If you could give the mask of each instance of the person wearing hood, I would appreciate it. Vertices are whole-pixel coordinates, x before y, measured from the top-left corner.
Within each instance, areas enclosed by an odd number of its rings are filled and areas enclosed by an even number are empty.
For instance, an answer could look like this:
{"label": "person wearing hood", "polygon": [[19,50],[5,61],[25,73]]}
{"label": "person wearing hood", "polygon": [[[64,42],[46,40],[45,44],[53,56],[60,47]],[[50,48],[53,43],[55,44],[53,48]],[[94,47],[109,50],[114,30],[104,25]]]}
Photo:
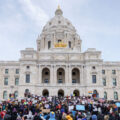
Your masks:
{"label": "person wearing hood", "polygon": [[92,120],[98,120],[96,114],[93,114],[92,116]]}
{"label": "person wearing hood", "polygon": [[54,112],[50,112],[50,116],[49,120],[56,120],[55,117],[55,113]]}

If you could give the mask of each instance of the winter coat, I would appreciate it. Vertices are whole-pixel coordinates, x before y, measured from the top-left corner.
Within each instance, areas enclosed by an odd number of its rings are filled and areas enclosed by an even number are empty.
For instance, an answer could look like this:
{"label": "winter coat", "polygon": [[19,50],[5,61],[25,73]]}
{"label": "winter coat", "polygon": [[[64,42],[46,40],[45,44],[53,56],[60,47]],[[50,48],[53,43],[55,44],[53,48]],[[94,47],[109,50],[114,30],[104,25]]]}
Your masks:
{"label": "winter coat", "polygon": [[69,115],[67,115],[66,118],[68,120],[73,120],[73,118]]}
{"label": "winter coat", "polygon": [[57,120],[55,118],[55,114],[56,113],[52,112],[51,111],[49,120]]}

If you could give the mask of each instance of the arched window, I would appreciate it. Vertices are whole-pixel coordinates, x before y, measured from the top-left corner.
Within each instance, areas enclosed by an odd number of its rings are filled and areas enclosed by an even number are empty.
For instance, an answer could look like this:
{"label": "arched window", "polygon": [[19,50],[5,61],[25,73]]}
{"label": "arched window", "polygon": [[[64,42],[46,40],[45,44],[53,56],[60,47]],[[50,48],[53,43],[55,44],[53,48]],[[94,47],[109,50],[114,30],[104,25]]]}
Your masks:
{"label": "arched window", "polygon": [[60,89],[58,92],[58,96],[60,97],[64,97],[64,90]]}
{"label": "arched window", "polygon": [[75,68],[72,70],[72,83],[80,83],[80,73],[79,69]]}
{"label": "arched window", "polygon": [[44,97],[48,97],[49,95],[49,91],[46,89],[44,89],[42,93],[42,94]]}
{"label": "arched window", "polygon": [[8,77],[5,77],[4,80],[4,85],[7,86],[8,84]]}
{"label": "arched window", "polygon": [[107,99],[107,92],[104,92],[104,99]]}
{"label": "arched window", "polygon": [[51,47],[51,41],[48,41],[48,49],[52,48]]}
{"label": "arched window", "polygon": [[93,97],[95,98],[99,98],[99,94],[97,90],[93,90]]}
{"label": "arched window", "polygon": [[63,68],[59,68],[57,71],[57,82],[60,83],[58,84],[65,83],[65,70]]}
{"label": "arched window", "polygon": [[3,99],[7,99],[7,91],[4,91],[3,94]]}
{"label": "arched window", "polygon": [[116,92],[114,92],[114,99],[117,100],[118,100],[118,93]]}
{"label": "arched window", "polygon": [[73,93],[75,96],[80,96],[79,90],[74,90]]}
{"label": "arched window", "polygon": [[50,70],[48,68],[44,68],[42,71],[42,83],[46,83],[46,84],[50,83]]}
{"label": "arched window", "polygon": [[69,41],[69,48],[71,48],[71,41]]}
{"label": "arched window", "polygon": [[29,93],[29,89],[25,89],[25,93],[29,94],[27,93]]}
{"label": "arched window", "polygon": [[29,89],[25,89],[25,91],[24,96],[27,97],[28,97],[28,96],[30,93]]}
{"label": "arched window", "polygon": [[15,99],[18,97],[18,91],[15,91],[14,95]]}

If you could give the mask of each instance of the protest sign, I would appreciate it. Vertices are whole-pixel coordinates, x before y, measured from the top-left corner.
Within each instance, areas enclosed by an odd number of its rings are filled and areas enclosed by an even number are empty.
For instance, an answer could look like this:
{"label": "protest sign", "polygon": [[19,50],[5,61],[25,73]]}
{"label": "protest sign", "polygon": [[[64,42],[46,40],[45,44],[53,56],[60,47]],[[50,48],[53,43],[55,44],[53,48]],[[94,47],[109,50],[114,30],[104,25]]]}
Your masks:
{"label": "protest sign", "polygon": [[74,106],[69,106],[69,112],[71,112],[74,108]]}
{"label": "protest sign", "polygon": [[76,105],[76,110],[81,111],[85,111],[85,106],[83,105]]}
{"label": "protest sign", "polygon": [[120,103],[118,102],[116,103],[115,103],[117,107],[120,107]]}
{"label": "protest sign", "polygon": [[50,109],[42,109],[42,112],[45,113],[50,113]]}

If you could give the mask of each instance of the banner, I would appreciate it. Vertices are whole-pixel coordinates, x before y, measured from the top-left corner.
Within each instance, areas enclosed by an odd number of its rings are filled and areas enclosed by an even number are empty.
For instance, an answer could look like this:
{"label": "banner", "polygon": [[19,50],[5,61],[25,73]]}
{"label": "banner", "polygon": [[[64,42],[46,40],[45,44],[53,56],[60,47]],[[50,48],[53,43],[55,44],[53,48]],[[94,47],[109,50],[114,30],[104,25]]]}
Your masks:
{"label": "banner", "polygon": [[116,103],[115,103],[117,107],[120,107],[120,103],[118,102]]}
{"label": "banner", "polygon": [[88,94],[93,94],[93,91],[88,91]]}
{"label": "banner", "polygon": [[83,105],[76,105],[76,110],[81,111],[85,111],[85,106]]}

